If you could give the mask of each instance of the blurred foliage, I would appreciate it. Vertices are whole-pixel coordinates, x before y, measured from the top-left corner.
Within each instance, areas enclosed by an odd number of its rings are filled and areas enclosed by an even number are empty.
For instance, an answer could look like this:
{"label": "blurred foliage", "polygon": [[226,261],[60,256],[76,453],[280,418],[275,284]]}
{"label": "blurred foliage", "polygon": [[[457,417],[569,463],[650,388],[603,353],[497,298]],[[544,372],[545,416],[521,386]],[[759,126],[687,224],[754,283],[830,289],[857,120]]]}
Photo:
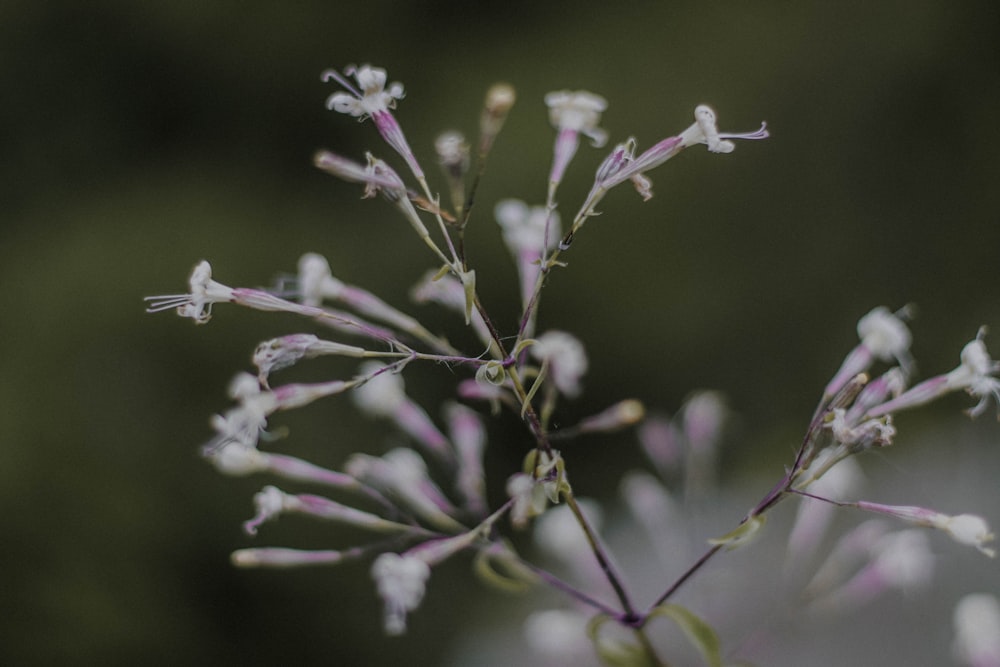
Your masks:
{"label": "blurred foliage", "polygon": [[[365,565],[296,573],[237,572],[226,561],[229,551],[248,542],[239,529],[261,480],[223,480],[195,456],[209,414],[226,408],[225,385],[260,340],[301,326],[292,319],[219,308],[210,327],[142,312],[141,296],[182,291],[190,265],[206,257],[227,285],[265,285],[309,250],[328,255],[336,275],[400,303],[431,259],[383,202],[358,201],[358,190],[313,170],[309,156],[320,146],[356,156],[380,146],[372,126],[326,112],[320,71],[352,62],[378,64],[407,87],[397,116],[425,164],[436,132],[453,126],[473,133],[483,92],[497,79],[515,84],[520,97],[487,173],[469,239],[485,301],[509,331],[517,320],[513,272],[491,220],[492,203],[505,196],[542,201],[553,139],[540,98],[550,89],[587,87],[611,101],[603,124],[615,142],[634,134],[642,148],[687,126],[696,103],[713,103],[725,130],[750,130],[766,118],[774,136],[723,158],[692,150],[652,174],[656,197],[646,205],[625,190],[613,194],[576,242],[543,298],[543,325],[575,331],[593,358],[587,396],[565,410],[565,422],[629,395],[670,412],[693,387],[721,388],[744,417],[739,448],[727,457],[732,467],[779,470],[823,385],[854,341],[854,322],[874,305],[918,304],[914,353],[928,374],[954,366],[958,351],[982,323],[1000,325],[1000,283],[996,278],[1000,158],[1000,9],[994,2],[632,2],[619,8],[566,2],[298,2],[91,2],[7,0],[0,9],[0,217],[4,360],[0,389],[4,425],[2,481],[5,592],[0,659],[4,664],[395,664],[437,664],[475,599],[465,562],[435,572],[428,597],[407,638],[384,642],[378,629],[379,610]],[[276,446],[337,466],[351,450],[380,451],[387,430],[352,415],[346,401],[334,401],[295,421],[292,437]],[[629,437],[575,444],[571,462],[578,485],[593,495],[614,489],[608,473],[637,460]],[[603,153],[584,147],[561,194],[565,216],[573,211]],[[336,545],[345,535],[289,522],[258,538]],[[496,427],[490,455],[501,466],[517,461],[525,447],[522,431],[509,424]],[[412,381],[429,395],[445,390],[451,378],[441,369]]]}

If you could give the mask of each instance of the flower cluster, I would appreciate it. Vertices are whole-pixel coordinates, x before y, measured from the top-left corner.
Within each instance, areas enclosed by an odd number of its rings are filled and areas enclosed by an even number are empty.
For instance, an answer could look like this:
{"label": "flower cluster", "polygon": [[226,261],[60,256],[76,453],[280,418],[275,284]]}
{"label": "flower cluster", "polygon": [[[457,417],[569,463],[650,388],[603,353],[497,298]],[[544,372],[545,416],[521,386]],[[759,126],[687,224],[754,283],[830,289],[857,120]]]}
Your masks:
{"label": "flower cluster", "polygon": [[[483,303],[466,251],[465,227],[478,221],[473,203],[493,145],[515,100],[514,89],[501,83],[487,93],[475,142],[449,130],[434,145],[446,184],[447,202],[434,190],[392,111],[404,96],[401,83],[388,84],[385,70],[365,64],[322,74],[341,87],[326,100],[329,110],[372,122],[385,145],[407,166],[404,175],[371,152],[361,161],[323,150],[315,155],[315,166],[343,181],[363,185],[363,197],[382,196],[430,251],[431,266],[411,292],[416,303],[436,302],[467,323],[483,347],[459,350],[417,316],[337,277],[322,254],[303,254],[292,288],[270,291],[227,286],[213,279],[208,261],[194,267],[188,293],[149,298],[149,312],[172,310],[203,325],[219,302],[300,316],[306,329],[261,342],[251,356],[257,372],[237,374],[229,390],[235,406],[210,420],[215,434],[201,450],[205,458],[227,476],[266,473],[290,482],[313,484],[345,497],[346,501],[266,486],[254,498],[256,514],[243,525],[249,536],[264,532],[265,524],[292,513],[365,529],[373,536],[359,545],[321,551],[262,546],[235,551],[232,562],[241,567],[294,567],[367,559],[384,609],[384,628],[391,635],[406,631],[408,615],[418,609],[435,568],[459,552],[474,552],[477,572],[500,587],[515,588],[541,583],[565,594],[578,605],[572,612],[544,612],[529,622],[529,642],[550,645],[544,627],[563,635],[590,617],[589,635],[600,656],[644,656],[644,661],[659,662],[646,623],[665,616],[682,627],[712,663],[718,655],[717,639],[702,619],[671,601],[676,590],[720,550],[741,547],[760,532],[766,512],[786,498],[808,497],[804,504],[844,505],[900,519],[914,527],[868,545],[871,568],[898,584],[926,579],[921,527],[934,528],[991,556],[992,534],[982,517],[827,498],[828,485],[855,455],[893,443],[893,415],[962,389],[979,400],[969,414],[980,415],[991,397],[1000,402],[999,366],[987,354],[982,331],[962,350],[960,367],[907,389],[913,371],[906,311],[873,310],[857,324],[861,341],[827,385],[795,459],[784,476],[727,536],[711,540],[706,553],[679,579],[667,583],[651,607],[638,606],[600,536],[600,510],[575,496],[566,461],[557,446],[572,438],[626,428],[645,419],[643,404],[626,398],[572,425],[553,418],[563,404],[583,393],[589,358],[580,337],[559,328],[536,332],[543,288],[580,230],[610,189],[629,181],[646,201],[653,196],[649,173],[687,148],[704,145],[711,154],[731,154],[737,141],[767,138],[766,124],[749,134],[720,132],[714,109],[697,104],[690,126],[638,153],[634,137],[619,143],[596,166],[590,191],[573,216],[560,215],[555,196],[579,150],[581,134],[599,149],[609,137],[599,124],[608,101],[588,91],[557,91],[544,97],[556,134],[545,203],[536,206],[508,198],[493,208],[500,236],[516,263],[522,312],[515,329],[501,330]],[[261,449],[273,436],[268,424],[276,413],[347,393],[358,412],[388,423],[402,436],[389,451],[356,451],[337,470]],[[686,493],[709,494],[714,488],[714,466],[728,410],[719,393],[695,394],[673,420],[651,417],[639,429],[642,445],[665,482],[681,469]],[[522,557],[504,535],[533,526],[544,548],[581,567],[595,565],[616,602],[609,604]],[[481,409],[508,411],[524,424],[526,456],[521,470],[489,470],[484,462],[488,432]],[[403,377],[419,366],[447,366],[458,379],[455,393],[436,415],[423,396],[408,395]],[[327,354],[359,360],[355,374],[323,382],[275,384],[274,376]],[[645,518],[679,511],[663,487],[646,476],[632,476],[624,487],[630,504]],[[632,633],[638,644],[608,643],[605,622]],[[897,362],[874,380],[867,374],[876,363]],[[799,548],[815,540],[800,531]]]}

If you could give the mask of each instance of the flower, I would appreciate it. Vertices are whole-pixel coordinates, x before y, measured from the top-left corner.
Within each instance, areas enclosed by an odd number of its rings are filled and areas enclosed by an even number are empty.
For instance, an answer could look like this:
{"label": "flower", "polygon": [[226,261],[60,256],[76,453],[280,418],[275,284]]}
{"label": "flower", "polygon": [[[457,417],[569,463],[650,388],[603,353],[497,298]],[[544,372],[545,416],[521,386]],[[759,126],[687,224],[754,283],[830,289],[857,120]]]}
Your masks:
{"label": "flower", "polygon": [[483,455],[487,442],[487,433],[481,417],[473,410],[455,401],[445,405],[445,415],[450,427],[449,431],[457,456],[458,469],[456,475],[455,488],[464,499],[466,507],[477,517],[487,514],[488,504],[485,494],[485,476]]}
{"label": "flower", "polygon": [[554,248],[557,244],[560,236],[560,219],[558,213],[543,206],[529,207],[524,201],[513,199],[506,199],[497,203],[494,209],[494,217],[502,230],[504,241],[517,263],[521,286],[522,306],[526,307],[531,298],[538,276],[542,269],[540,265],[546,250]]}
{"label": "flower", "polygon": [[955,635],[953,650],[956,657],[970,667],[1000,667],[1000,603],[994,595],[983,593],[968,594],[960,600],[954,609],[953,620]]}
{"label": "flower", "polygon": [[[410,292],[411,299],[417,303],[436,303],[448,309],[458,313],[464,313],[466,306],[466,295],[464,286],[459,280],[450,275],[438,277],[439,270],[429,270],[413,287]],[[493,346],[492,335],[478,310],[474,310],[471,314],[472,321],[471,325],[477,336],[488,348]]]}
{"label": "flower", "polygon": [[385,632],[390,635],[400,635],[406,631],[406,615],[418,607],[425,593],[425,585],[430,573],[430,567],[423,559],[389,552],[381,554],[372,565],[371,574],[376,583],[378,593],[385,603],[384,618]]}
{"label": "flower", "polygon": [[363,119],[396,107],[396,100],[404,98],[404,90],[402,84],[395,82],[389,85],[389,90],[385,89],[387,78],[386,70],[365,64],[359,67],[352,65],[347,66],[344,71],[345,75],[354,77],[361,90],[360,92],[340,73],[332,69],[325,71],[321,77],[323,81],[336,81],[349,92],[337,92],[329,96],[326,103],[328,109]]}
{"label": "flower", "polygon": [[979,402],[972,408],[966,411],[971,417],[976,417],[984,411],[991,396],[1000,406],[1000,380],[992,376],[1000,371],[1000,363],[991,359],[982,340],[986,331],[984,327],[979,330],[975,339],[966,344],[960,355],[961,361],[960,365],[946,374],[933,377],[918,384],[895,398],[869,410],[868,415],[873,417],[895,411],[920,406],[953,391],[964,390],[971,395],[979,398]]}
{"label": "flower", "polygon": [[563,90],[548,93],[545,97],[545,103],[550,109],[549,115],[551,124],[561,131],[566,130],[576,133],[581,133],[590,138],[595,147],[603,146],[607,139],[607,132],[596,126],[600,121],[600,114],[607,109],[607,102],[603,97],[587,91],[573,91]]}
{"label": "flower", "polygon": [[946,383],[949,389],[965,389],[970,395],[980,398],[979,403],[967,411],[970,416],[979,416],[984,410],[991,395],[1000,406],[1000,381],[991,375],[1000,371],[1000,363],[991,359],[982,340],[986,332],[985,327],[979,329],[975,339],[966,344],[961,353],[961,365],[948,374]]}
{"label": "flower", "polygon": [[905,366],[909,356],[908,350],[912,339],[911,334],[904,321],[899,315],[892,313],[883,305],[875,308],[859,320],[857,327],[858,335],[864,345],[874,356],[883,361],[888,361],[893,358],[897,359],[901,366]]}
{"label": "flower", "polygon": [[385,69],[364,65],[359,68],[350,64],[344,71],[345,75],[354,77],[361,90],[360,93],[344,76],[332,69],[325,71],[322,75],[323,81],[336,81],[349,92],[337,92],[329,96],[326,103],[328,109],[356,117],[362,120],[370,116],[383,139],[404,158],[417,180],[424,181],[424,175],[415,158],[399,125],[389,110],[395,108],[397,100],[402,99],[404,95],[402,83],[393,82],[386,91],[387,75]]}
{"label": "flower", "polygon": [[561,182],[567,166],[578,150],[580,133],[590,138],[593,146],[598,147],[603,146],[607,139],[607,133],[596,126],[600,120],[600,115],[607,107],[607,102],[602,97],[586,91],[573,92],[564,90],[548,93],[544,100],[550,111],[550,121],[558,131],[554,149],[554,158],[550,173],[548,203],[552,206],[557,185]]}
{"label": "flower", "polygon": [[375,361],[362,364],[360,370],[362,375],[371,376],[365,383],[358,386],[352,393],[352,398],[356,407],[363,412],[372,416],[384,418],[393,417],[407,398],[405,394],[403,377],[397,373],[381,371],[387,367]]}
{"label": "flower", "polygon": [[727,139],[742,139],[755,140],[770,137],[764,122],[756,132],[734,134],[730,133],[721,134],[717,130],[714,111],[705,105],[699,105],[695,110],[695,123],[678,135],[665,138],[636,157],[635,152],[636,144],[633,138],[615,148],[598,169],[594,187],[595,191],[605,191],[627,180],[631,180],[644,200],[652,198],[652,183],[645,173],[672,158],[685,148],[697,144],[707,144],[711,152],[724,153],[733,152],[735,145]]}
{"label": "flower", "polygon": [[882,305],[873,309],[858,320],[857,331],[860,342],[848,355],[837,372],[824,391],[825,397],[832,397],[853,377],[869,368],[876,359],[886,362],[895,359],[907,374],[913,369],[913,362],[909,352],[912,336],[903,318],[907,313],[906,309],[894,314]]}
{"label": "flower", "polygon": [[[570,568],[581,581],[596,575],[598,566],[594,559],[586,533],[582,529],[570,507],[566,505],[550,508],[539,516],[533,526],[533,539],[536,546],[549,558]],[[578,498],[578,506],[595,532],[600,532],[604,519],[602,507],[594,500],[587,498]]]}
{"label": "flower", "polygon": [[995,538],[986,521],[981,517],[972,514],[948,515],[926,508],[910,506],[894,506],[861,501],[855,504],[861,509],[895,517],[915,525],[934,528],[945,532],[957,542],[974,547],[991,558],[995,556],[995,550],[986,546],[987,543],[992,542]]}
{"label": "flower", "polygon": [[447,131],[437,136],[434,143],[435,151],[438,157],[439,163],[452,178],[459,179],[468,171],[470,150],[463,135],[456,131]]}
{"label": "flower", "polygon": [[223,446],[232,443],[251,449],[256,448],[260,434],[266,429],[268,416],[277,409],[277,401],[272,391],[261,391],[257,378],[247,373],[240,373],[230,382],[229,395],[240,403],[223,414],[213,415],[210,421],[212,427],[216,432],[216,436],[202,447],[202,454],[210,457],[220,451]]}
{"label": "flower", "polygon": [[882,447],[891,445],[896,432],[891,415],[886,415],[880,418],[873,418],[858,422],[849,421],[846,410],[842,408],[837,408],[832,411],[832,416],[825,428],[829,428],[837,442],[853,451],[859,451],[868,449],[872,447]]}
{"label": "flower", "polygon": [[461,530],[463,526],[451,517],[459,512],[429,476],[427,465],[418,453],[411,449],[396,448],[379,457],[358,453],[351,456],[345,464],[345,472],[367,485],[397,500],[400,505],[440,530],[449,531]]}
{"label": "flower", "polygon": [[[504,241],[515,258],[525,254],[531,254],[529,261],[537,262],[543,249],[555,247],[559,237],[559,214],[542,206],[530,207],[521,200],[506,199],[498,202],[494,209],[494,215],[502,230]],[[546,241],[546,230],[548,234]]]}
{"label": "flower", "polygon": [[545,510],[547,498],[544,488],[531,475],[524,473],[516,473],[509,478],[506,485],[506,491],[512,502],[510,513],[510,519],[513,526],[518,529],[522,529],[527,526],[529,519],[540,514]]}
{"label": "flower", "polygon": [[735,144],[727,139],[737,138],[754,140],[768,138],[769,134],[766,129],[766,123],[762,123],[758,130],[748,133],[719,133],[715,113],[709,106],[703,104],[697,106],[694,111],[695,123],[681,134],[681,146],[686,147],[697,144],[707,144],[709,152],[720,153],[729,153],[734,150]]}
{"label": "flower", "polygon": [[994,541],[995,537],[984,518],[967,513],[962,515],[952,516],[941,515],[940,525],[935,523],[934,527],[944,530],[957,542],[975,547],[984,554],[990,557],[995,557],[996,553],[994,549],[984,546],[988,543]]}
{"label": "flower", "polygon": [[546,333],[539,337],[534,345],[530,348],[532,355],[544,362],[548,362],[553,383],[563,394],[569,397],[579,396],[581,389],[580,380],[587,370],[588,362],[584,348],[580,341],[568,333],[554,330]]}
{"label": "flower", "polygon": [[205,324],[211,317],[211,308],[214,303],[233,301],[235,297],[234,290],[212,279],[212,271],[210,263],[203,260],[196,265],[189,279],[190,293],[147,297],[144,298],[150,304],[146,311],[151,313],[164,311],[175,307],[179,316],[193,318],[197,324]]}
{"label": "flower", "polygon": [[367,351],[362,348],[323,340],[311,334],[290,334],[262,342],[256,348],[252,358],[254,364],[258,369],[258,379],[265,387],[270,373],[292,366],[303,358],[310,359],[322,355],[342,355],[352,357],[363,357]]}
{"label": "flower", "polygon": [[380,192],[388,201],[399,204],[407,194],[406,187],[399,175],[383,161],[375,158],[371,153],[366,153],[367,164],[363,165],[328,151],[318,151],[314,157],[314,166],[342,180],[365,184],[365,189],[362,198],[371,198]]}
{"label": "flower", "polygon": [[889,586],[906,591],[920,588],[928,584],[932,576],[934,565],[934,557],[924,533],[911,529],[888,534],[881,537],[873,546],[872,551],[874,558],[872,565],[878,573],[882,581]]}
{"label": "flower", "polygon": [[256,514],[254,518],[245,522],[243,526],[245,531],[251,535],[256,535],[258,527],[263,523],[276,518],[285,510],[294,506],[294,499],[276,487],[268,485],[254,496],[254,502],[256,509]]}
{"label": "flower", "polygon": [[691,448],[696,451],[711,451],[715,450],[720,439],[725,422],[729,416],[724,397],[717,391],[699,391],[686,400],[683,409],[683,430]]}

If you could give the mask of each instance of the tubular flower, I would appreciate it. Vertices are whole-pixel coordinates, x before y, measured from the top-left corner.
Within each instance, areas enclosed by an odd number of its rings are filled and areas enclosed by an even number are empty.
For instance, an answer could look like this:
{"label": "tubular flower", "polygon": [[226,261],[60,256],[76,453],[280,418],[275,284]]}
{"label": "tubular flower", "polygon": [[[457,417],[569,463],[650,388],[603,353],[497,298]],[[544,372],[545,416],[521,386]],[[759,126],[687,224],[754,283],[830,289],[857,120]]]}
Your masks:
{"label": "tubular flower", "polygon": [[149,306],[146,312],[160,312],[175,307],[179,316],[193,318],[197,324],[207,323],[211,317],[211,308],[214,303],[234,301],[235,297],[234,290],[212,279],[212,272],[210,263],[203,260],[196,265],[189,279],[190,293],[148,297]]}
{"label": "tubular flower", "polygon": [[423,171],[418,165],[399,124],[389,110],[395,108],[396,100],[403,99],[404,93],[403,85],[395,81],[386,89],[387,74],[386,70],[368,65],[357,66],[349,65],[344,72],[346,76],[353,76],[361,90],[354,87],[347,78],[333,69],[325,71],[322,76],[323,81],[335,81],[345,88],[347,92],[337,92],[329,96],[326,103],[328,109],[363,119],[371,117],[383,139],[404,158],[414,175],[420,180],[424,179]]}
{"label": "tubular flower", "polygon": [[957,542],[974,547],[987,556],[994,557],[996,552],[986,545],[995,538],[986,521],[981,517],[972,514],[948,515],[926,508],[910,506],[893,506],[861,501],[855,504],[861,509],[891,516],[915,525],[934,528],[945,532]]}
{"label": "tubular flower", "polygon": [[363,119],[396,107],[396,101],[404,97],[403,85],[394,81],[386,91],[387,71],[367,64],[359,67],[350,64],[343,72],[348,76],[353,76],[360,90],[354,87],[346,77],[331,68],[322,74],[323,81],[336,81],[349,92],[337,92],[329,96],[326,103],[328,109]]}
{"label": "tubular flower", "polygon": [[933,377],[918,384],[895,398],[875,407],[868,411],[868,415],[872,417],[925,404],[953,391],[962,390],[979,399],[978,403],[966,412],[972,417],[976,417],[984,411],[991,397],[1000,405],[1000,380],[993,376],[1000,371],[1000,363],[991,359],[982,340],[985,334],[985,328],[981,328],[975,339],[966,344],[960,355],[961,361],[960,365],[948,373]]}
{"label": "tubular flower", "polygon": [[837,373],[827,386],[824,393],[829,397],[837,393],[849,379],[869,369],[876,359],[885,362],[895,359],[907,374],[913,369],[913,362],[909,352],[912,336],[903,318],[906,313],[905,309],[899,313],[893,313],[883,306],[878,306],[858,320],[857,331],[860,343],[848,354]]}

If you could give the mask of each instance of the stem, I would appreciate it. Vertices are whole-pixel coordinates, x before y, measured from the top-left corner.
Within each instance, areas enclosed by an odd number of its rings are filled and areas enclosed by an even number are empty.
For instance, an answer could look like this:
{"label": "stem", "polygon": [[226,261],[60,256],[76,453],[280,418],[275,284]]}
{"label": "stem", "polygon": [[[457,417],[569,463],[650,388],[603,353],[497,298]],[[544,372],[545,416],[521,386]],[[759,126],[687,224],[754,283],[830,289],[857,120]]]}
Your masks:
{"label": "stem", "polygon": [[698,571],[717,553],[721,550],[722,545],[714,545],[707,551],[659,597],[650,607],[650,611],[667,601],[686,581]]}
{"label": "stem", "polygon": [[620,616],[620,612],[583,592],[549,572],[531,563],[522,560],[521,563],[547,584],[582,603],[595,609],[611,617],[616,618]]}
{"label": "stem", "polygon": [[[797,475],[797,471],[789,471],[783,477],[740,522],[740,526],[752,518],[764,514],[776,505],[790,493],[792,483]],[[665,602],[674,595],[681,586],[703,567],[721,550],[724,545],[718,543],[710,548],[691,566],[661,594],[651,606],[651,610]]]}
{"label": "stem", "polygon": [[634,607],[624,587],[618,574],[607,556],[598,536],[582,511],[571,490],[566,489],[563,494],[567,503],[584,532],[591,549],[606,578],[613,589],[621,604],[625,614],[624,620],[628,622],[633,621],[637,618]]}

